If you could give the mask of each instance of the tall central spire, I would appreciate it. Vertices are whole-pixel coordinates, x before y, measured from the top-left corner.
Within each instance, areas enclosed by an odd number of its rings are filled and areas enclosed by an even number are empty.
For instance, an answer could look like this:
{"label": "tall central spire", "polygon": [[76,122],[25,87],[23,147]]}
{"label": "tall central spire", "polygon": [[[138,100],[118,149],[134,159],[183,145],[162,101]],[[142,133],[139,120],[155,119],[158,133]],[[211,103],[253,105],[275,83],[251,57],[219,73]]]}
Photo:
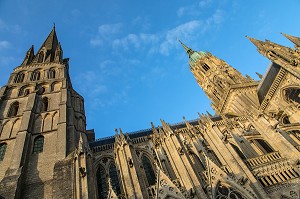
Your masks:
{"label": "tall central spire", "polygon": [[195,51],[190,48],[183,43],[182,43],[180,39],[179,41],[185,50],[186,52],[189,56],[190,59],[191,57],[191,56]]}

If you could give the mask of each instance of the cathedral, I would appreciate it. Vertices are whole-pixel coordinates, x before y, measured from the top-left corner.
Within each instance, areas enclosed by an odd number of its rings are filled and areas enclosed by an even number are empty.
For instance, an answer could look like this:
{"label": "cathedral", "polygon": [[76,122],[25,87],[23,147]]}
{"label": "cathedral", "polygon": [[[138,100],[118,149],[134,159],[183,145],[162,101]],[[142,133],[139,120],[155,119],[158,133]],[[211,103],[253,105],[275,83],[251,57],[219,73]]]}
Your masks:
{"label": "cathedral", "polygon": [[22,63],[13,70],[7,83],[0,89],[0,199],[9,199],[31,198],[80,199],[197,199],[300,199],[300,38],[290,35],[282,34],[296,46],[291,48],[267,40],[263,41],[247,37],[257,48],[258,52],[269,59],[271,63],[265,75],[259,75],[259,81],[243,75],[224,61],[208,52],[196,51],[180,42],[188,58],[190,70],[201,88],[211,101],[216,115],[199,114],[199,118],[187,121],[184,117],[178,124],[170,124],[163,120],[158,124],[152,124],[149,129],[128,133],[117,128],[114,136],[96,139],[94,131],[86,129],[86,120],[83,97],[73,89],[69,73],[69,59],[63,57],[63,51],[54,27],[40,48],[35,52],[33,46],[29,48]]}

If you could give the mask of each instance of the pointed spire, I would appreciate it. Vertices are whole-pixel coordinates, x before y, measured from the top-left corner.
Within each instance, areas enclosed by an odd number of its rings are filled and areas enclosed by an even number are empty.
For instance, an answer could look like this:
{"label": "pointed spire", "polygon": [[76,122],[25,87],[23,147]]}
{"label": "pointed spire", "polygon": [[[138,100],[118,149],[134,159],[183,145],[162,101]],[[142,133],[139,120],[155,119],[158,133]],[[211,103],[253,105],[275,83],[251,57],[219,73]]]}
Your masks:
{"label": "pointed spire", "polygon": [[152,130],[154,134],[158,134],[158,132],[153,123],[152,121],[151,124]]}
{"label": "pointed spire", "polygon": [[195,51],[190,48],[183,43],[179,40],[178,40],[181,44],[185,50],[189,57],[190,59],[191,56]]}
{"label": "pointed spire", "polygon": [[62,51],[58,41],[55,29],[55,25],[54,25],[51,31],[46,39],[37,53],[37,54],[34,60],[35,63],[48,62],[53,62],[55,59],[56,51],[58,47],[58,51],[61,51],[58,58],[62,56]]}
{"label": "pointed spire", "polygon": [[259,49],[265,48],[264,47],[263,45],[265,42],[252,38],[248,36],[245,37],[247,38]]}
{"label": "pointed spire", "polygon": [[280,33],[292,42],[298,47],[300,47],[300,38],[295,36],[289,35],[284,33]]}
{"label": "pointed spire", "polygon": [[26,65],[30,64],[33,59],[34,59],[34,46],[32,45],[29,49],[26,54],[23,63],[22,61],[22,65]]}
{"label": "pointed spire", "polygon": [[193,127],[186,119],[184,115],[183,118],[183,119],[188,129],[192,129]]}
{"label": "pointed spire", "polygon": [[256,71],[257,76],[261,79],[263,78],[263,75],[257,72]]}
{"label": "pointed spire", "polygon": [[207,112],[206,110],[207,115],[211,118],[213,117],[208,110]]}

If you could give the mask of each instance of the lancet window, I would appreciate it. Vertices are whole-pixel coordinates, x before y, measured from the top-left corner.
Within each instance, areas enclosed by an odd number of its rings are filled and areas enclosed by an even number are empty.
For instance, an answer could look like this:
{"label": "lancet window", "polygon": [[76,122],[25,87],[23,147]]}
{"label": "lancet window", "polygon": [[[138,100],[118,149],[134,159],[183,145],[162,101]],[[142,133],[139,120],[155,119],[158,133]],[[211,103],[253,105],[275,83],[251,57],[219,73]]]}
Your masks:
{"label": "lancet window", "polygon": [[113,189],[117,195],[121,194],[120,183],[119,184],[118,174],[116,168],[114,164],[111,164],[109,168],[109,173],[111,185]]}
{"label": "lancet window", "polygon": [[97,176],[97,183],[98,193],[99,199],[107,199],[108,191],[108,185],[106,175],[105,169],[101,166],[100,166],[97,171],[96,178]]}
{"label": "lancet window", "polygon": [[146,156],[143,156],[142,158],[142,162],[144,170],[145,171],[148,183],[150,186],[155,184],[156,178],[155,174],[150,161]]}
{"label": "lancet window", "polygon": [[42,100],[42,110],[43,112],[48,111],[49,107],[49,99],[46,97],[45,96]]}

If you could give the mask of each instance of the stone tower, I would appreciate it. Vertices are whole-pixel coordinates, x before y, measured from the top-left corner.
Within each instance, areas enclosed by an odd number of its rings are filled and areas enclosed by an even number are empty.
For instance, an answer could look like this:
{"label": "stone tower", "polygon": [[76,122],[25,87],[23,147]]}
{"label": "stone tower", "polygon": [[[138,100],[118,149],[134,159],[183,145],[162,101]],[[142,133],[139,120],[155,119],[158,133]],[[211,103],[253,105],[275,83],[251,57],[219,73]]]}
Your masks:
{"label": "stone tower", "polygon": [[[239,104],[244,102],[239,101],[236,103],[232,103],[233,106],[228,107],[226,103],[238,100],[232,95],[235,95],[235,90],[247,89],[251,92],[253,92],[251,88],[257,88],[258,83],[248,76],[244,76],[238,71],[232,67],[227,63],[208,52],[202,52],[204,51],[197,52],[188,47],[180,41],[182,45],[189,57],[189,61],[190,69],[199,85],[203,90],[212,102],[212,107],[218,114],[225,113],[236,115],[240,114]],[[256,99],[252,99],[251,105],[257,101]]]}
{"label": "stone tower", "polygon": [[93,191],[89,190],[88,180],[90,175],[87,171],[87,163],[91,160],[88,145],[83,99],[72,87],[69,72],[69,59],[64,59],[61,45],[57,38],[55,27],[54,27],[36,54],[33,45],[27,52],[21,65],[15,68],[9,79],[8,84],[1,88],[0,97],[0,195],[6,198],[74,198],[75,194],[79,198],[88,198]]}

